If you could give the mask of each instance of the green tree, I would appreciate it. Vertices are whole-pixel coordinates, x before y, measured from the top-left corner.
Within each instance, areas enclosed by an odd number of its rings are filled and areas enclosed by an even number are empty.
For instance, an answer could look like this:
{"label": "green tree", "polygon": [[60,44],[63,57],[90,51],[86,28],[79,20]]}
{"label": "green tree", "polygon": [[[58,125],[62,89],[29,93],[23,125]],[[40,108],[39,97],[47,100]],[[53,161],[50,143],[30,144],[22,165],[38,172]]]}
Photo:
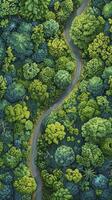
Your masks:
{"label": "green tree", "polygon": [[9,151],[4,155],[4,163],[7,167],[11,168],[15,168],[19,163],[22,159],[22,155],[21,150],[16,148],[17,147],[11,147]]}
{"label": "green tree", "polygon": [[43,24],[44,28],[44,30],[45,36],[49,38],[49,37],[53,37],[57,35],[59,32],[59,26],[58,22],[54,21],[56,20],[50,19],[51,20],[47,21]]}
{"label": "green tree", "polygon": [[58,122],[53,123],[55,124],[48,124],[46,129],[45,132],[45,140],[49,143],[47,144],[52,144],[53,143],[58,144],[58,142],[64,139],[65,135],[66,135],[64,126]]}
{"label": "green tree", "polygon": [[76,66],[76,61],[75,60],[73,61],[72,62],[70,57],[62,56],[63,57],[59,57],[59,58],[56,62],[57,69],[60,70],[66,70],[70,72],[73,72],[71,71],[75,70]]}
{"label": "green tree", "polygon": [[75,161],[75,154],[72,148],[68,146],[62,145],[59,147],[58,147],[55,153],[55,162],[56,162],[58,166],[63,167],[69,166],[71,164]]}
{"label": "green tree", "polygon": [[19,178],[21,178],[25,176],[30,176],[30,172],[27,166],[21,163],[20,164],[18,167],[16,167],[15,171],[14,169],[14,174],[17,180],[18,177]]}
{"label": "green tree", "polygon": [[39,77],[43,83],[48,84],[46,85],[52,84],[54,77],[55,73],[54,69],[50,68],[51,67],[46,67],[44,68],[43,68],[39,75]]}
{"label": "green tree", "polygon": [[46,98],[47,100],[49,96],[47,90],[47,86],[41,83],[43,82],[40,81],[35,79],[33,82],[32,81],[28,89],[30,95],[32,99],[38,101],[40,103],[42,103],[46,101]]}
{"label": "green tree", "polygon": [[51,200],[72,200],[73,198],[68,189],[60,188],[60,189],[56,191],[58,192],[53,193],[52,198],[51,196]]}
{"label": "green tree", "polygon": [[22,178],[15,180],[14,185],[15,189],[22,194],[32,194],[36,189],[36,183],[34,179],[35,178],[33,178],[29,176],[23,176]]}
{"label": "green tree", "polygon": [[111,2],[106,4],[103,9],[103,14],[105,18],[107,18],[112,17],[112,0]]}
{"label": "green tree", "polygon": [[7,87],[7,83],[5,78],[1,75],[0,78],[0,99],[2,99],[6,91]]}
{"label": "green tree", "polygon": [[93,11],[92,10],[92,9],[89,10],[83,13],[79,16],[75,17],[74,21],[73,21],[70,33],[74,43],[81,49],[83,49],[87,48],[88,44],[95,38],[95,34],[96,35],[102,30],[104,23],[104,21],[102,17],[97,17],[95,16]]}
{"label": "green tree", "polygon": [[109,138],[105,138],[103,142],[102,141],[101,146],[102,152],[105,154],[103,155],[110,156],[111,158],[112,154],[112,138],[111,137]]}
{"label": "green tree", "polygon": [[102,165],[104,162],[104,157],[102,151],[97,146],[93,144],[85,143],[84,147],[83,145],[82,147],[82,151],[81,156],[79,155],[78,154],[76,158],[78,163],[81,164],[86,167],[90,167],[91,166],[96,167],[100,166],[98,167],[102,166]]}
{"label": "green tree", "polygon": [[76,183],[80,182],[82,178],[82,174],[80,173],[78,169],[73,170],[68,168],[66,171],[66,172],[65,176],[68,181],[74,181],[72,182]]}
{"label": "green tree", "polygon": [[39,74],[40,69],[39,69],[37,64],[32,62],[28,62],[30,63],[26,63],[23,67],[23,73],[24,77],[26,80],[30,80],[37,76],[38,72]]}
{"label": "green tree", "polygon": [[87,121],[92,118],[96,116],[99,116],[100,114],[99,108],[96,101],[94,99],[84,100],[82,99],[81,103],[79,103],[78,107],[79,115],[82,121],[85,121],[83,122]]}
{"label": "green tree", "polygon": [[112,46],[110,44],[110,38],[103,33],[99,33],[101,34],[98,34],[91,44],[90,44],[88,48],[89,54],[91,58],[100,58],[104,61],[105,61],[107,65],[108,65],[112,64]]}
{"label": "green tree", "polygon": [[95,77],[97,76],[94,77],[90,79],[89,78],[88,87],[88,91],[94,96],[98,96],[102,94],[103,92],[103,80],[99,77]]}
{"label": "green tree", "polygon": [[61,23],[65,21],[66,21],[70,14],[73,10],[73,1],[71,0],[64,0],[62,1],[56,1],[54,5],[54,9],[56,13],[57,18]]}
{"label": "green tree", "polygon": [[87,63],[85,67],[84,65],[84,71],[83,75],[85,79],[87,79],[91,78],[95,76],[101,76],[103,72],[104,68],[103,63],[100,58],[94,58],[92,59],[88,62]]}
{"label": "green tree", "polygon": [[43,18],[48,11],[48,7],[50,2],[50,0],[41,0],[37,1],[33,0],[24,0],[20,2],[21,14],[23,16],[29,19],[33,20],[37,20]]}
{"label": "green tree", "polygon": [[49,49],[49,52],[52,56],[57,57],[58,57],[62,56],[67,55],[68,48],[64,39],[63,39],[56,38],[52,40],[49,40],[48,45]]}
{"label": "green tree", "polygon": [[103,72],[102,77],[105,81],[106,83],[110,80],[108,79],[111,78],[112,74],[112,66],[108,67],[106,67]]}
{"label": "green tree", "polygon": [[44,25],[40,24],[39,25],[34,27],[33,30],[32,37],[31,37],[37,48],[39,47],[39,45],[45,41],[44,37],[44,33],[43,26]]}
{"label": "green tree", "polygon": [[56,85],[59,89],[64,89],[70,84],[71,80],[71,75],[69,74],[70,73],[65,70],[59,70],[56,74],[54,78],[54,81]]}
{"label": "green tree", "polygon": [[90,119],[89,121],[82,126],[82,135],[85,139],[87,141],[91,141],[97,143],[95,142],[100,142],[101,140],[102,139],[106,137],[112,133],[112,125],[110,121],[109,120],[97,117]]}
{"label": "green tree", "polygon": [[25,104],[21,105],[23,104],[15,104],[17,105],[12,105],[6,106],[5,111],[5,113],[7,121],[11,122],[15,122],[17,121],[22,122],[26,122],[27,119],[29,119],[30,113],[28,110],[27,106]]}

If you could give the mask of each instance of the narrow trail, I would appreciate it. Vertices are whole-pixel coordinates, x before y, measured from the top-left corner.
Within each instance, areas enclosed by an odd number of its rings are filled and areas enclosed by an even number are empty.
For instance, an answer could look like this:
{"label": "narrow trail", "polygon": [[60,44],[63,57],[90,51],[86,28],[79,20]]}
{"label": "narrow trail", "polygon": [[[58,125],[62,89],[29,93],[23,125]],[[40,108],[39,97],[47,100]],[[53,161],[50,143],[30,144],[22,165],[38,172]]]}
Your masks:
{"label": "narrow trail", "polygon": [[42,200],[42,182],[39,169],[37,167],[35,163],[37,152],[37,142],[41,134],[41,125],[45,117],[46,117],[55,109],[59,106],[73,89],[80,77],[82,65],[82,61],[80,51],[77,46],[74,45],[69,35],[69,31],[73,20],[75,17],[76,16],[80,15],[87,7],[89,2],[89,0],[83,0],[83,2],[79,8],[78,7],[77,12],[75,9],[68,19],[64,29],[64,35],[66,42],[70,48],[73,56],[76,58],[77,66],[77,68],[73,75],[72,81],[70,85],[67,88],[65,92],[60,98],[57,102],[55,102],[53,106],[52,106],[46,111],[43,114],[40,118],[35,126],[32,140],[31,149],[31,155],[29,155],[29,166],[31,170],[32,174],[32,175],[35,179],[37,183],[38,184],[37,189],[33,197],[34,200]]}

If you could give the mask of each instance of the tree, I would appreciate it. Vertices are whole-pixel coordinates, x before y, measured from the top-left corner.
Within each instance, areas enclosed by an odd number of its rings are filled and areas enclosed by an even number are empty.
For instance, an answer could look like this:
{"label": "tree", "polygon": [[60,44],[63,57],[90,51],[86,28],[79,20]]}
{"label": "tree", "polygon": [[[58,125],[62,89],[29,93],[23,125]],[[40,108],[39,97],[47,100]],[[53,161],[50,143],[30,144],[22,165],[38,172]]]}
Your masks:
{"label": "tree", "polygon": [[15,189],[22,194],[32,194],[36,189],[36,183],[34,179],[35,178],[33,178],[29,176],[23,176],[22,178],[15,180],[14,185]]}
{"label": "tree", "polygon": [[102,151],[95,145],[90,143],[89,145],[89,143],[85,143],[84,147],[83,145],[82,147],[82,151],[81,155],[77,155],[77,157],[76,158],[78,163],[84,166],[89,168],[91,166],[95,167],[99,167],[102,166],[103,162],[104,164],[104,157]]}
{"label": "tree", "polygon": [[56,20],[50,19],[51,20],[47,21],[43,24],[44,30],[45,35],[47,38],[54,37],[59,33],[59,26],[58,22],[54,21]]}
{"label": "tree", "polygon": [[28,110],[27,106],[25,104],[21,105],[23,104],[17,104],[13,106],[13,105],[6,106],[5,111],[6,118],[8,122],[15,122],[17,121],[22,122],[26,122],[27,119],[29,119],[30,113]]}
{"label": "tree", "polygon": [[72,182],[76,183],[80,182],[82,178],[82,174],[80,173],[78,169],[73,170],[68,168],[66,171],[66,172],[65,176],[68,181],[74,181]]}
{"label": "tree", "polygon": [[71,80],[71,75],[69,74],[70,73],[65,70],[59,70],[56,74],[54,78],[54,81],[56,85],[59,89],[64,89],[70,84]]}
{"label": "tree", "polygon": [[103,9],[103,14],[105,18],[107,18],[112,17],[112,0],[111,2],[106,4]]}
{"label": "tree", "polygon": [[83,13],[79,16],[75,17],[74,21],[73,21],[70,33],[74,43],[81,49],[83,49],[87,48],[88,44],[93,41],[93,40],[98,33],[102,30],[104,23],[104,21],[102,17],[96,17],[94,14],[93,10],[91,9]]}
{"label": "tree", "polygon": [[63,145],[59,147],[58,147],[55,153],[55,161],[58,166],[63,167],[69,166],[71,164],[75,161],[75,154],[72,148],[68,146]]}
{"label": "tree", "polygon": [[57,57],[58,57],[62,56],[67,55],[68,49],[68,48],[64,39],[54,38],[56,39],[51,40],[50,39],[48,43],[49,51],[49,52],[52,56]]}
{"label": "tree", "polygon": [[18,0],[10,0],[12,1],[9,0],[5,1],[7,0],[3,0],[1,3],[0,8],[0,16],[5,17],[3,16],[12,15],[17,15],[19,11],[19,7]]}
{"label": "tree", "polygon": [[97,76],[94,77],[90,79],[89,78],[88,86],[88,90],[93,96],[97,96],[102,95],[103,91],[103,80],[99,77],[95,77]]}
{"label": "tree", "polygon": [[87,141],[91,141],[97,143],[101,142],[101,139],[103,139],[112,133],[112,125],[110,120],[109,122],[109,120],[97,117],[90,119],[89,121],[82,126],[82,135],[85,139]]}
{"label": "tree", "polygon": [[48,5],[49,7],[50,0],[41,0],[37,1],[33,0],[24,0],[20,2],[21,11],[21,15],[31,20],[35,20],[33,21],[40,19],[44,17],[48,10]]}
{"label": "tree", "polygon": [[51,200],[72,200],[73,199],[71,194],[70,193],[68,189],[60,188],[57,192],[53,193],[53,194],[51,198]]}
{"label": "tree", "polygon": [[86,100],[82,99],[78,106],[78,111],[80,112],[78,112],[81,119],[81,121],[85,122],[86,121],[87,121],[92,118],[96,116],[99,116],[100,114],[99,108],[96,101],[93,99],[88,99]]}
{"label": "tree", "polygon": [[110,38],[103,33],[99,33],[101,34],[98,34],[91,44],[90,43],[88,49],[90,57],[93,58],[100,58],[107,63],[105,64],[107,65],[111,65],[112,63],[112,46],[110,44]]}
{"label": "tree", "polygon": [[31,55],[33,52],[33,43],[31,41],[30,34],[25,33],[13,32],[12,33],[10,36],[9,38],[8,36],[8,43],[12,48],[12,50],[13,48],[15,52],[17,57],[20,57],[20,59],[25,57],[26,56],[31,56]]}
{"label": "tree", "polygon": [[30,63],[26,63],[23,67],[23,73],[24,77],[26,80],[30,80],[37,76],[38,72],[39,74],[40,69],[39,69],[37,64],[34,62],[28,62]]}
{"label": "tree", "polygon": [[48,94],[47,90],[47,86],[41,83],[43,82],[40,81],[35,79],[33,82],[32,81],[28,89],[29,93],[31,97],[31,99],[35,100],[42,104],[44,102],[47,100],[49,95]]}
{"label": "tree", "polygon": [[7,87],[7,83],[5,78],[1,75],[0,78],[0,99],[2,99],[6,91]]}
{"label": "tree", "polygon": [[48,85],[52,84],[54,77],[55,73],[54,69],[53,69],[49,67],[44,67],[46,68],[43,68],[39,75],[39,77],[43,83],[47,84]]}
{"label": "tree", "polygon": [[102,152],[105,154],[103,155],[110,156],[111,158],[112,154],[112,138],[111,137],[107,137],[107,139],[106,137],[102,143],[101,142],[101,146]]}
{"label": "tree", "polygon": [[56,13],[57,17],[57,18],[61,23],[66,21],[70,14],[73,10],[73,1],[71,0],[64,0],[62,1],[56,1],[54,5],[54,9]]}
{"label": "tree", "polygon": [[75,70],[76,66],[76,61],[74,60],[75,61],[71,61],[71,58],[66,56],[63,56],[59,57],[59,58],[56,62],[57,69],[60,70],[67,70],[69,72],[73,72],[71,71]]}
{"label": "tree", "polygon": [[85,67],[84,65],[84,71],[83,75],[85,79],[89,79],[95,76],[101,76],[103,72],[104,68],[103,63],[100,58],[94,58],[92,59],[88,62],[87,63]]}
{"label": "tree", "polygon": [[40,24],[39,25],[34,27],[33,30],[32,37],[31,37],[37,48],[39,47],[39,45],[45,41],[44,37],[44,33],[43,26],[44,25]]}
{"label": "tree", "polygon": [[65,135],[66,135],[64,126],[58,122],[53,123],[55,124],[48,124],[46,129],[45,132],[45,140],[49,143],[47,144],[52,144],[53,143],[58,144],[58,142],[64,139]]}
{"label": "tree", "polygon": [[14,169],[14,174],[17,180],[18,177],[19,179],[25,176],[30,176],[30,172],[27,166],[21,163],[18,167],[16,167],[15,171]]}
{"label": "tree", "polygon": [[14,82],[8,86],[6,93],[6,98],[9,102],[13,103],[17,101],[22,100],[23,97],[25,96],[26,92],[24,85],[18,82]]}
{"label": "tree", "polygon": [[19,163],[22,159],[22,155],[21,150],[14,147],[11,147],[9,151],[4,155],[4,163],[7,167],[11,168],[15,168]]}
{"label": "tree", "polygon": [[102,77],[106,83],[110,80],[109,79],[112,75],[112,67],[110,66],[111,67],[106,67],[103,72]]}

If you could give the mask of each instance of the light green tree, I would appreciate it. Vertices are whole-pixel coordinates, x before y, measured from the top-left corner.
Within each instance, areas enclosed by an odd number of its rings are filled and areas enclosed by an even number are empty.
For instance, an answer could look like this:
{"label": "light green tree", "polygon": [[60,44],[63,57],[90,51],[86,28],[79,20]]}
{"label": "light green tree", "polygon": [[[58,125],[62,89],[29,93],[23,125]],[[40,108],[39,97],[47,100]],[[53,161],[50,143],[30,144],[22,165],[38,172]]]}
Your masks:
{"label": "light green tree", "polygon": [[58,122],[53,123],[55,124],[49,124],[46,129],[45,132],[45,140],[49,143],[47,144],[52,144],[53,143],[58,144],[58,142],[64,139],[65,135],[66,135],[64,126]]}

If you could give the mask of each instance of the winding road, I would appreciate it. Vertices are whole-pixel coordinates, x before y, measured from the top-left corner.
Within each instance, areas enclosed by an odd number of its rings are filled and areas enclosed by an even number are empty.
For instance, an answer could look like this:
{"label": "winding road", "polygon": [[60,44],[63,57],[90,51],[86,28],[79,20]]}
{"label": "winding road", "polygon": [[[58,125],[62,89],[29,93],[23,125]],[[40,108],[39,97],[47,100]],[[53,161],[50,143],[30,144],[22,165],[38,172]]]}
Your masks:
{"label": "winding road", "polygon": [[68,95],[72,90],[78,81],[79,80],[82,66],[82,61],[80,51],[77,46],[74,45],[69,35],[69,31],[73,20],[75,17],[76,16],[80,15],[87,7],[89,2],[89,0],[83,0],[83,2],[79,8],[72,13],[67,21],[67,22],[64,29],[64,35],[66,42],[70,48],[73,56],[76,58],[77,64],[77,68],[73,75],[73,78],[71,83],[67,88],[65,92],[56,103],[52,106],[46,111],[45,111],[37,122],[36,126],[35,124],[34,133],[32,137],[31,152],[31,153],[29,156],[30,163],[29,161],[29,163],[32,174],[36,181],[38,186],[36,191],[33,197],[34,200],[42,200],[42,182],[39,170],[36,165],[35,163],[37,152],[37,140],[39,139],[41,132],[41,125],[45,117],[49,115],[51,112],[52,111],[58,107]]}

